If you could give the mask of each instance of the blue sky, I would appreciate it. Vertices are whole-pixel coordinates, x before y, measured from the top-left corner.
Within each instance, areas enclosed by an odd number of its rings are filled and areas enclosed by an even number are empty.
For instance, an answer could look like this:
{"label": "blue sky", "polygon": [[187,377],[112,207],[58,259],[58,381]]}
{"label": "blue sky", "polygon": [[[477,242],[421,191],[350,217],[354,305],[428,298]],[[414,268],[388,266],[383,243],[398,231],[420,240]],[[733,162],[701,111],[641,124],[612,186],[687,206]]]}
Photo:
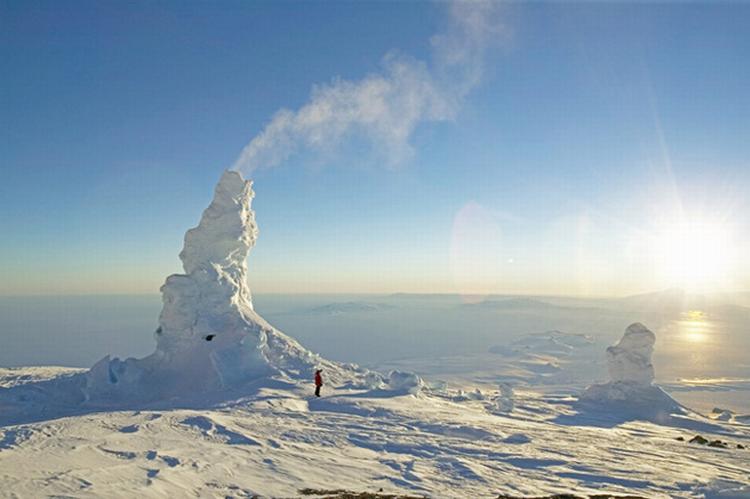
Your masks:
{"label": "blue sky", "polygon": [[[416,119],[404,143],[406,153],[394,159],[364,131],[349,134],[320,150],[301,147],[272,167],[253,170],[260,237],[248,263],[254,292],[385,292],[538,293],[607,295],[634,293],[675,286],[728,290],[750,289],[750,270],[741,256],[750,250],[750,63],[750,5],[723,3],[597,4],[515,3],[498,6],[501,30],[482,42],[481,75],[443,120]],[[220,174],[283,107],[295,112],[310,101],[311,90],[382,74],[385,54],[398,54],[436,79],[434,35],[449,32],[456,20],[447,3],[389,2],[127,2],[12,2],[0,1],[0,107],[4,126],[0,139],[0,294],[155,293],[167,274],[180,271],[178,256],[184,231],[196,224]]]}

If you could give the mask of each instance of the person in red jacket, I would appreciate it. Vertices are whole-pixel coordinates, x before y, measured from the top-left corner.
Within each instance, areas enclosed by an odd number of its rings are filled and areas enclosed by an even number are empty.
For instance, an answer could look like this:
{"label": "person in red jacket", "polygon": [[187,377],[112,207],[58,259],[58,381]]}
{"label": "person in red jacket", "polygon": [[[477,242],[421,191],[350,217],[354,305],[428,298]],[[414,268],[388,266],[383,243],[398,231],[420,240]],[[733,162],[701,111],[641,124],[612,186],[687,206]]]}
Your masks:
{"label": "person in red jacket", "polygon": [[321,387],[323,384],[323,382],[321,374],[322,370],[318,369],[320,370],[316,370],[314,379],[315,383],[315,395],[320,398],[320,391]]}

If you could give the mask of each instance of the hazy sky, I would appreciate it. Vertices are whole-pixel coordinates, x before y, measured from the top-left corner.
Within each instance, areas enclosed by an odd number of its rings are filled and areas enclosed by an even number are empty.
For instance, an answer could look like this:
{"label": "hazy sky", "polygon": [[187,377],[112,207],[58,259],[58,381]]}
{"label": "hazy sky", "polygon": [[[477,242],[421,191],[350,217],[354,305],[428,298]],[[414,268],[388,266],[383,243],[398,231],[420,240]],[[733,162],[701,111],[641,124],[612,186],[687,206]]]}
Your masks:
{"label": "hazy sky", "polygon": [[533,293],[618,295],[678,286],[723,290],[750,289],[750,119],[750,3],[498,3],[491,18],[446,3],[396,2],[45,2],[0,0],[0,294],[155,293],[167,274],[181,271],[177,257],[185,230],[196,225],[222,171],[236,164],[241,152],[267,125],[269,131],[252,146],[263,153],[239,165],[254,179],[260,238],[249,259],[251,287],[255,292],[392,292]]}

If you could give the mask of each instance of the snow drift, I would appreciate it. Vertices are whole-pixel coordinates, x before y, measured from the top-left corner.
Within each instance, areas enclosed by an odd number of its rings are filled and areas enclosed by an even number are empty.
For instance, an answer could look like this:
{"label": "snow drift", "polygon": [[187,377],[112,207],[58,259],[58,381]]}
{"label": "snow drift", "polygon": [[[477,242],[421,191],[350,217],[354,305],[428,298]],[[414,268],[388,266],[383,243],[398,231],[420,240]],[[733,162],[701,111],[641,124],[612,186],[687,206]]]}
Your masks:
{"label": "snow drift", "polygon": [[216,187],[213,200],[202,216],[199,225],[186,233],[181,257],[185,274],[170,275],[161,289],[163,305],[155,335],[157,343],[156,351],[146,358],[121,360],[106,357],[97,363],[86,376],[85,393],[87,400],[125,399],[129,398],[150,399],[235,387],[262,376],[280,376],[291,380],[310,379],[315,369],[323,368],[327,379],[335,383],[362,375],[363,371],[324,360],[274,328],[254,311],[247,279],[247,257],[256,240],[258,232],[251,204],[254,194],[251,181],[245,181],[238,172],[225,171]]}
{"label": "snow drift", "polygon": [[660,388],[652,384],[654,379],[654,367],[651,360],[656,339],[656,335],[642,324],[634,323],[629,326],[618,343],[607,348],[606,353],[610,379],[608,383],[590,385],[579,398],[585,402],[597,403],[607,406],[615,407],[619,410],[667,414],[682,407]]}

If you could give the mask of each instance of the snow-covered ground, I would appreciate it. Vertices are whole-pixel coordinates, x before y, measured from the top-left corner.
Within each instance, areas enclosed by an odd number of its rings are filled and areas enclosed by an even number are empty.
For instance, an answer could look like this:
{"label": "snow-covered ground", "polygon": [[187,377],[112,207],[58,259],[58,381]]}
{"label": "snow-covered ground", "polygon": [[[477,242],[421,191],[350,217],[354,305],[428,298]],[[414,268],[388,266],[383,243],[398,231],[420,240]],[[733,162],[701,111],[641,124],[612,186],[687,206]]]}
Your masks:
{"label": "snow-covered ground", "polygon": [[[456,385],[416,394],[395,395],[391,392],[324,388],[323,398],[313,398],[311,387],[268,381],[250,393],[226,392],[220,399],[185,401],[180,409],[170,403],[110,412],[87,411],[61,418],[29,417],[29,421],[0,428],[0,495],[11,497],[71,496],[76,497],[195,497],[296,496],[300,488],[401,491],[437,497],[493,497],[499,493],[534,495],[558,492],[638,494],[647,497],[749,497],[750,489],[739,489],[750,477],[750,427],[737,421],[715,421],[693,414],[656,423],[578,407],[573,397],[515,389],[513,409],[505,413],[496,390],[458,392]],[[0,381],[3,386],[53,376],[66,370],[48,369],[2,370]],[[729,443],[727,449],[687,443],[695,434]]]}
{"label": "snow-covered ground", "polygon": [[[99,319],[104,335],[75,334],[75,322],[60,303],[10,298],[0,302],[0,365],[22,365],[47,360],[93,368],[23,367],[0,369],[0,497],[249,497],[296,497],[303,488],[396,492],[437,497],[527,496],[558,493],[635,495],[645,497],[750,498],[750,371],[747,304],[668,292],[616,300],[588,300],[548,297],[490,297],[465,303],[458,297],[404,295],[348,298],[270,297],[252,302],[245,278],[245,258],[256,237],[250,184],[227,172],[198,227],[188,232],[182,256],[185,272],[166,279],[154,350],[148,333],[133,334],[131,343],[110,340],[140,327],[147,300],[123,312],[125,297],[92,302],[109,306]],[[324,369],[323,397],[314,398],[311,377],[316,368]],[[105,354],[136,355],[122,361]],[[92,309],[79,303],[78,314]]]}

